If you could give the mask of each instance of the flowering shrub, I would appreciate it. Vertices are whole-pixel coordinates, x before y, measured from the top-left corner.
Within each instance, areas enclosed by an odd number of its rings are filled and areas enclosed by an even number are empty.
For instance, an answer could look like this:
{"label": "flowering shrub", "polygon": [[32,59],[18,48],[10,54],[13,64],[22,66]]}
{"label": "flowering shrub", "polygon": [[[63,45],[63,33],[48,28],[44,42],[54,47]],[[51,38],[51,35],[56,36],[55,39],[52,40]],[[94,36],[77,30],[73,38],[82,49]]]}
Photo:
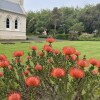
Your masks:
{"label": "flowering shrub", "polygon": [[0,100],[6,100],[4,99],[11,100],[99,100],[100,96],[100,61],[93,58],[87,60],[85,56],[82,58],[80,58],[80,52],[75,49],[76,48],[66,46],[61,49],[63,50],[55,50],[52,46],[52,44],[55,40],[52,38],[47,38],[46,41],[49,44],[45,44],[42,50],[43,51],[38,51],[38,49],[36,46],[32,46],[31,49],[26,58],[26,61],[23,65],[22,60],[23,62],[22,57],[25,53],[22,51],[15,51],[13,54],[13,58],[11,62],[8,61],[6,56],[2,54],[1,56],[0,54]]}
{"label": "flowering shrub", "polygon": [[9,95],[7,99],[10,100],[21,100],[21,95],[18,93],[13,93]]}

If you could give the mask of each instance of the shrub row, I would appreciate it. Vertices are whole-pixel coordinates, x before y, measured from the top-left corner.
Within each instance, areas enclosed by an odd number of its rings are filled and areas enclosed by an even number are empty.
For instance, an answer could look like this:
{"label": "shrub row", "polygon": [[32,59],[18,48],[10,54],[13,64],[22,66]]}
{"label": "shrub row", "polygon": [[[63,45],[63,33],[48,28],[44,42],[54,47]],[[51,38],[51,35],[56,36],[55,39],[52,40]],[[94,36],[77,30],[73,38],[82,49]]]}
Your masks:
{"label": "shrub row", "polygon": [[[95,37],[95,35],[94,34],[90,34],[84,33],[80,35],[76,34],[56,34],[55,37],[57,39],[67,40],[71,40],[84,41],[100,41],[100,37]],[[40,38],[47,38],[49,36],[42,35],[37,36]]]}
{"label": "shrub row", "polygon": [[49,36],[45,35],[40,35],[37,37],[42,38],[47,38]]}
{"label": "shrub row", "polygon": [[57,39],[59,39],[68,40],[69,36],[69,34],[58,34],[54,37]]}

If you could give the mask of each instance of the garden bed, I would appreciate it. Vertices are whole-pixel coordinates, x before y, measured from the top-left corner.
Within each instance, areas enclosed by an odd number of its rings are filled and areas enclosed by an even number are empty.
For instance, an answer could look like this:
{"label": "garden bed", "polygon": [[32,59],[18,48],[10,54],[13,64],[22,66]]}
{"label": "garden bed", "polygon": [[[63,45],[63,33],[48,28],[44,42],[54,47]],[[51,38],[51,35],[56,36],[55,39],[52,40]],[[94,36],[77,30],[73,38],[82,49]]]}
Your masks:
{"label": "garden bed", "polygon": [[3,54],[0,55],[0,68],[2,69],[0,73],[0,99],[2,100],[8,98],[8,100],[15,100],[12,98],[16,98],[16,100],[47,100],[46,98],[48,98],[48,100],[67,100],[78,100],[87,100],[91,99],[96,100],[100,98],[99,92],[100,93],[99,87],[100,85],[100,61],[94,58],[87,59],[85,55],[80,57],[81,53],[71,46],[65,46],[61,49],[63,50],[54,49],[52,43],[56,41],[52,38],[47,38],[46,41],[49,44],[45,44],[42,48],[44,49],[38,51],[38,47],[33,45],[31,48],[30,52],[28,52],[28,55],[23,59],[26,59],[24,64],[22,58],[24,54],[23,50],[18,50],[13,53],[13,57],[11,62],[8,61],[7,57]]}

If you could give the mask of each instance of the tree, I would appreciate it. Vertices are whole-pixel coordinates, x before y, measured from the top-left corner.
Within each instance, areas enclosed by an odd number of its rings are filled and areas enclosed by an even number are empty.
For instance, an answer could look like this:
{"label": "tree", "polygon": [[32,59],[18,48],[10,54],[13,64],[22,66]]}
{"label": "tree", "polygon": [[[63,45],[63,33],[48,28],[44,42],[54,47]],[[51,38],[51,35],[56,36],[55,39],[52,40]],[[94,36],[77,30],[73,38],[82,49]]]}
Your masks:
{"label": "tree", "polygon": [[82,22],[81,22],[74,24],[71,28],[70,26],[70,30],[80,32],[84,31],[84,26]]}
{"label": "tree", "polygon": [[60,13],[58,8],[56,7],[55,7],[52,12],[52,22],[54,26],[55,33],[53,34],[55,35],[57,31],[57,27],[60,25],[61,19],[60,21],[61,17],[61,13]]}
{"label": "tree", "polygon": [[27,28],[27,32],[29,33],[33,33],[35,30],[36,19],[34,18],[32,18],[29,22]]}
{"label": "tree", "polygon": [[30,22],[33,18],[35,15],[35,13],[31,11],[29,11],[28,13],[27,11],[27,16],[26,25],[26,29],[27,33],[31,32],[29,31],[30,29],[29,28],[31,23]]}
{"label": "tree", "polygon": [[90,5],[86,6],[85,7],[80,9],[80,8],[76,7],[78,8],[68,7],[62,7],[58,9],[56,6],[53,10],[50,10],[48,9],[35,12],[30,11],[28,12],[27,13],[27,33],[34,32],[38,32],[40,33],[45,30],[48,30],[48,33],[55,33],[53,34],[60,33],[69,33],[70,30],[81,32],[84,30],[84,32],[91,33],[93,33],[96,29],[98,32],[98,36],[100,33],[100,4],[95,5],[97,6]]}
{"label": "tree", "polygon": [[83,22],[85,28],[85,32],[87,32],[91,33],[95,30],[100,28],[97,27],[100,26],[99,21],[100,23],[100,18],[99,20],[100,16],[100,11],[99,7],[100,9],[100,4],[99,4],[95,6],[88,5],[90,6],[86,6],[83,10],[82,8],[79,19],[80,22]]}

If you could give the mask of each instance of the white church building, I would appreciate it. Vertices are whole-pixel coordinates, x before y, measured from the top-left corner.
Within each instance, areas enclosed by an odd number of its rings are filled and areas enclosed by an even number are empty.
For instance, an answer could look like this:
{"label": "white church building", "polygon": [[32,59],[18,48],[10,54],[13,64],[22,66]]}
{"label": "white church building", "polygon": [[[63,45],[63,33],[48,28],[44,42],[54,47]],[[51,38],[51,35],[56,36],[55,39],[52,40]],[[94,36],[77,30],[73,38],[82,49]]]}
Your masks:
{"label": "white church building", "polygon": [[26,39],[26,15],[23,4],[24,2],[24,0],[0,0],[0,40],[9,39],[7,40],[12,39]]}

